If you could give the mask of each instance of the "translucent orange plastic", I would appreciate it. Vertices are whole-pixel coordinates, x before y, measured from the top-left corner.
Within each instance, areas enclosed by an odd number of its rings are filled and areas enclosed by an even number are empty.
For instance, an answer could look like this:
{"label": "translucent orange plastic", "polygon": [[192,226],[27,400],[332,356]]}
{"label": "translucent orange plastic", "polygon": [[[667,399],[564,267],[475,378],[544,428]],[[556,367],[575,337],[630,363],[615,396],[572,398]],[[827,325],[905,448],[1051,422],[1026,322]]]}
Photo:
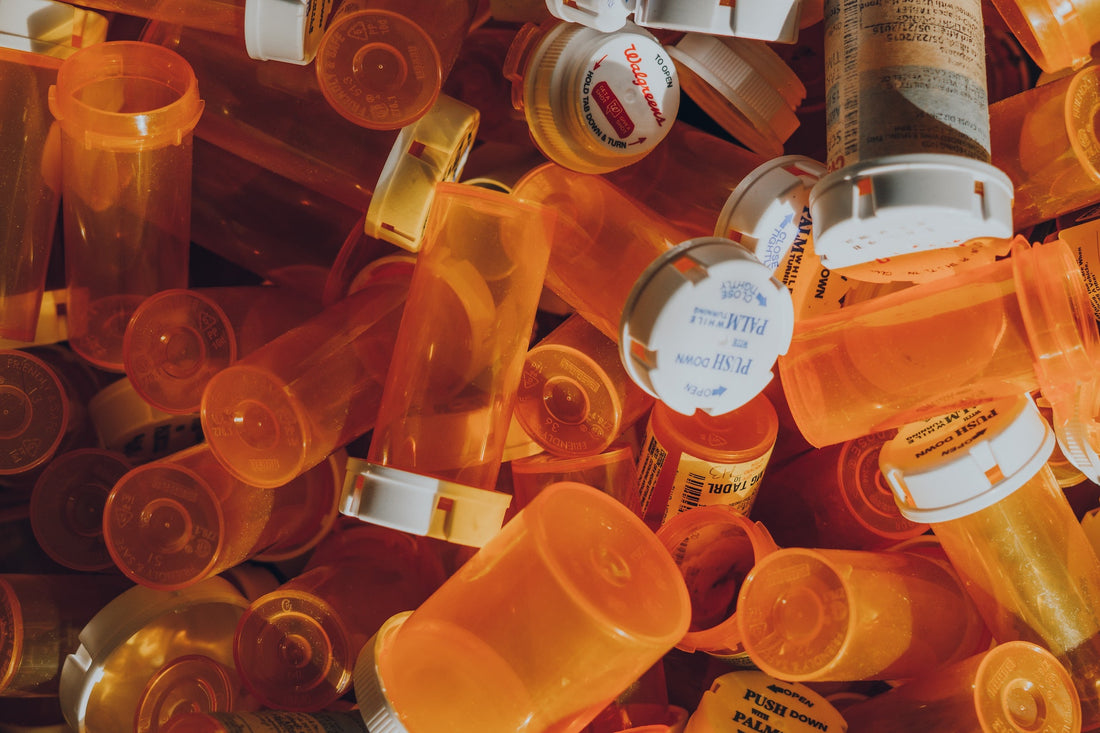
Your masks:
{"label": "translucent orange plastic", "polygon": [[393,130],[410,124],[424,115],[435,101],[468,32],[477,6],[477,0],[437,0],[431,3],[417,3],[404,0],[344,0],[329,22],[318,49],[315,66],[320,87],[329,103],[337,112],[356,125],[377,130]]}
{"label": "translucent orange plastic", "polygon": [[409,733],[447,730],[456,733],[532,733],[551,730],[563,733],[579,731],[604,707],[670,649],[687,629],[690,611],[687,592],[671,558],[644,524],[626,508],[595,488],[563,482],[545,490],[398,627],[384,627],[377,642],[377,671],[393,709]]}
{"label": "translucent orange plastic", "polygon": [[512,193],[515,198],[545,205],[558,211],[572,226],[562,226],[554,240],[545,285],[611,339],[618,341],[621,313],[635,281],[657,257],[690,237],[671,223],[627,196],[601,176],[577,173],[553,163],[547,163],[533,170],[516,184]]}
{"label": "translucent orange plastic", "polygon": [[200,654],[190,654],[170,660],[149,679],[138,703],[133,728],[134,733],[159,733],[172,718],[183,713],[200,712],[229,711],[239,704],[247,704],[239,700],[240,680],[235,670],[210,657]]}
{"label": "translucent orange plastic", "polygon": [[56,696],[59,690],[60,662],[79,646],[77,636],[90,619],[105,605],[129,586],[129,582],[119,576],[79,574],[43,575],[7,575],[0,575],[0,627],[5,631],[0,637],[0,694],[5,696],[38,697]]}
{"label": "translucent orange plastic", "polygon": [[1049,651],[1035,644],[1018,641],[1006,641],[987,651],[906,682],[867,700],[843,708],[848,733],[924,733],[928,731],[973,731],[977,733],[1024,733],[1041,730],[1055,730],[1076,733],[1082,729],[1080,703],[1071,678]]}
{"label": "translucent orange plastic", "polygon": [[963,517],[931,524],[948,557],[968,586],[978,608],[996,639],[1033,641],[1049,649],[1072,676],[1080,698],[1085,730],[1100,728],[1100,610],[1092,599],[1100,598],[1100,566],[1087,537],[1049,467],[1045,466],[1020,488],[990,506]]}
{"label": "translucent orange plastic", "polygon": [[172,590],[193,585],[249,558],[305,552],[323,536],[334,522],[339,488],[334,465],[323,464],[283,486],[273,489],[248,486],[225,472],[204,443],[130,470],[111,490],[104,509],[104,540],[117,566],[134,581],[155,589]]}
{"label": "translucent orange plastic", "polygon": [[34,340],[61,194],[60,134],[48,109],[47,92],[56,79],[60,59],[0,47],[0,88],[5,101],[0,107],[0,159],[7,161],[0,187],[0,209],[6,213],[0,222],[0,337],[22,341]]}
{"label": "translucent orange plastic", "polygon": [[316,302],[285,288],[252,286],[165,290],[147,298],[136,308],[123,337],[123,365],[136,391],[154,407],[169,413],[188,414],[199,412],[203,389],[213,375],[316,314],[321,309]]}
{"label": "translucent orange plastic", "polygon": [[645,521],[655,529],[679,513],[701,505],[729,505],[746,515],[750,512],[778,434],[778,415],[765,395],[759,394],[743,406],[715,417],[699,410],[691,417],[675,412],[660,402],[655,403],[649,419],[646,436],[638,463],[638,482],[639,500]]}
{"label": "translucent orange plastic", "polygon": [[758,495],[751,513],[753,518],[762,522],[780,545],[859,550],[880,550],[928,531],[928,525],[909,520],[902,516],[895,503],[893,493],[879,470],[878,457],[883,444],[894,437],[896,431],[884,431],[812,451],[795,458],[778,470],[769,472],[767,483]]}
{"label": "translucent orange plastic", "polygon": [[898,679],[913,677],[970,656],[984,637],[985,626],[950,563],[914,553],[785,548],[758,561],[744,581],[737,600],[737,617],[742,642],[753,663],[766,674],[788,681]]}
{"label": "translucent orange plastic", "polygon": [[1080,271],[1067,245],[1060,241],[1029,247],[1022,237],[1013,242],[1010,258],[948,278],[921,284],[829,314],[797,322],[790,349],[777,361],[789,406],[803,436],[814,446],[831,445],[980,402],[1040,389],[1051,399],[1079,381],[1093,378],[1099,335]]}
{"label": "translucent orange plastic", "polygon": [[368,455],[370,462],[486,490],[495,486],[551,244],[557,232],[557,220],[552,209],[524,203],[506,195],[460,184],[438,183],[424,242],[413,276]]}
{"label": "translucent orange plastic", "polygon": [[117,13],[186,26],[206,31],[243,37],[245,24],[245,0],[174,0],[168,3],[161,0],[81,0],[80,5],[98,10]]}
{"label": "translucent orange plastic", "polygon": [[287,725],[293,725],[294,733],[367,733],[367,729],[360,715],[356,712],[289,713],[276,711],[260,711],[252,713],[187,713],[177,716],[161,729],[161,733],[231,733],[244,730],[254,733],[283,733],[288,730]]}
{"label": "translucent orange plastic", "polygon": [[1096,129],[1100,118],[1100,67],[1090,66],[1075,73],[1028,90],[992,104],[989,109],[991,134],[992,163],[1008,175],[1014,185],[1013,226],[1019,230],[1073,211],[1100,200],[1100,138]]}
{"label": "translucent orange plastic", "polygon": [[411,277],[411,266],[399,273],[379,281],[338,302],[213,376],[206,385],[201,404],[202,426],[211,450],[228,472],[244,482],[257,486],[272,487],[282,485],[319,463],[336,450],[369,431],[375,423]]}
{"label": "translucent orange plastic", "polygon": [[573,315],[530,349],[525,359],[515,410],[516,418],[530,436],[548,452],[565,457],[592,455],[602,452],[653,405],[654,399],[635,384],[623,367],[617,344],[579,315]]}
{"label": "translucent orange plastic", "polygon": [[1100,3],[1095,0],[992,0],[994,5],[1016,38],[1031,57],[1044,71],[1054,72],[1071,67],[1080,67],[1092,58],[1092,46],[1100,41]]}
{"label": "translucent orange plastic", "polygon": [[17,350],[0,350],[0,476],[23,474],[45,464],[55,455],[69,427],[71,413],[74,409],[69,393],[55,370],[42,359],[25,351]]}
{"label": "translucent orange plastic", "polygon": [[540,492],[554,483],[563,482],[581,483],[601,490],[614,498],[636,514],[640,514],[635,483],[635,452],[629,444],[618,443],[601,453],[593,456],[573,457],[564,458],[544,453],[511,461],[510,465],[514,496],[512,508],[517,511],[529,504]]}
{"label": "translucent orange plastic", "polygon": [[66,567],[83,572],[102,571],[115,568],[107,549],[103,537],[103,509],[110,491],[118,480],[133,467],[121,453],[92,448],[83,448],[63,453],[52,460],[36,481],[29,504],[31,527],[40,546],[53,560]]}
{"label": "translucent orange plastic", "polygon": [[69,290],[69,346],[99,368],[122,372],[122,336],[131,313],[143,298],[162,289],[187,286],[190,213],[191,134],[203,109],[194,72],[184,59],[170,50],[142,42],[118,41],[92,45],[66,58],[50,91],[50,108],[61,125],[66,279]]}
{"label": "translucent orange plastic", "polygon": [[443,568],[424,538],[360,522],[330,535],[318,546],[305,570],[278,588],[254,601],[241,619],[235,636],[234,656],[244,683],[263,706],[306,712],[326,709],[351,688],[354,664],[362,648],[387,619],[398,613],[415,609],[444,582]]}

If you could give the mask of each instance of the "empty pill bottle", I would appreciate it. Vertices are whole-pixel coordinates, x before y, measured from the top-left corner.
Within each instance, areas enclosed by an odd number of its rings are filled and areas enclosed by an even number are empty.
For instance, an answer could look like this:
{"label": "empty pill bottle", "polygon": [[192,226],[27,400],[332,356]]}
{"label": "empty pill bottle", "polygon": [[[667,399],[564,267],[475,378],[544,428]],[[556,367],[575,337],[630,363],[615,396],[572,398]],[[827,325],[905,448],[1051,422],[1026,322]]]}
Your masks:
{"label": "empty pill bottle", "polygon": [[1032,247],[1020,236],[1011,244],[1011,257],[949,278],[920,284],[829,314],[800,321],[787,354],[778,360],[787,402],[802,434],[812,444],[819,447],[848,440],[993,399],[1041,389],[1056,404],[1056,396],[1093,379],[1098,340],[1096,323],[1081,274],[1066,243],[1058,241]]}
{"label": "empty pill bottle", "polygon": [[339,491],[340,454],[279,488],[262,488],[245,485],[225,472],[204,443],[130,470],[112,487],[103,511],[103,530],[106,546],[119,569],[134,581],[154,589],[174,590],[191,586],[251,558],[293,556],[310,550],[330,529],[336,517],[336,501]]}
{"label": "empty pill bottle", "polygon": [[553,21],[538,25],[529,24],[520,29],[505,61],[504,74],[513,84],[512,105],[525,114],[533,141],[547,158],[569,169],[587,173],[603,173],[630,165],[647,155],[669,133],[678,112],[680,88],[675,66],[656,38],[632,23],[613,33],[603,33],[579,24]]}
{"label": "empty pill bottle", "polygon": [[760,394],[741,407],[714,417],[701,411],[689,416],[681,415],[658,401],[651,410],[637,470],[637,489],[644,520],[654,529],[678,514],[698,506],[727,505],[748,516],[758,492],[778,433],[778,419],[775,409],[765,395]]}
{"label": "empty pill bottle", "polygon": [[354,663],[363,646],[392,615],[417,608],[445,580],[442,566],[425,539],[370,524],[358,523],[331,533],[316,549],[301,573],[253,602],[239,622],[234,642],[234,657],[243,682],[263,707],[306,712],[327,709],[351,688]]}
{"label": "empty pill bottle", "polygon": [[203,110],[196,78],[189,64],[172,50],[135,40],[96,44],[66,58],[58,72],[57,83],[50,90],[50,109],[61,125],[65,272],[69,296],[69,343],[73,350],[99,368],[122,371],[122,337],[130,315],[143,298],[162,289],[187,286],[193,130]]}
{"label": "empty pill bottle", "polygon": [[1025,641],[1005,641],[984,652],[930,673],[909,680],[869,699],[845,707],[843,712],[849,733],[916,733],[920,731],[973,731],[977,733],[1023,733],[1036,730],[1059,730],[1075,733],[1081,730],[1080,702],[1071,677],[1053,655],[1041,646]]}
{"label": "empty pill bottle", "polygon": [[1008,174],[1015,187],[1013,210],[1014,227],[1019,230],[1068,213],[1100,200],[1100,141],[1096,128],[1100,96],[1100,68],[1089,66],[1077,72],[1012,96],[990,105],[993,163]]}
{"label": "empty pill bottle", "polygon": [[61,165],[59,131],[48,108],[48,90],[56,81],[60,60],[31,52],[0,48],[0,84],[4,84],[6,101],[0,113],[0,156],[11,162],[4,167],[1,207],[9,213],[0,226],[0,337],[24,341],[34,339],[43,294],[61,195]]}
{"label": "empty pill bottle", "polygon": [[576,313],[529,349],[525,358],[514,414],[529,435],[549,452],[566,458],[600,454],[652,407],[654,399],[634,383],[623,367],[617,344]]}
{"label": "empty pill bottle", "polygon": [[363,716],[370,729],[392,726],[415,733],[440,730],[519,733],[549,730],[578,731],[671,649],[687,629],[690,610],[686,588],[670,556],[640,520],[613,498],[582,484],[560,483],[546,489],[412,613],[390,619],[361,653],[355,669],[355,690]]}
{"label": "empty pill bottle", "polygon": [[374,427],[411,279],[412,267],[406,267],[399,276],[376,282],[337,302],[212,376],[204,388],[200,407],[203,430],[212,453],[231,475],[253,486],[272,487],[283,485]]}
{"label": "empty pill bottle", "polygon": [[241,693],[241,684],[236,670],[213,658],[200,653],[183,655],[169,661],[152,675],[141,694],[134,717],[134,733],[160,733],[171,719],[185,713],[202,713],[233,710],[240,706],[250,706],[256,704]]}
{"label": "empty pill bottle", "polygon": [[748,667],[752,664],[740,641],[740,632],[736,618],[738,592],[750,569],[760,560],[778,549],[767,528],[726,505],[693,508],[675,516],[658,529],[657,536],[672,557],[684,579],[691,602],[691,622],[688,631],[676,645],[678,649],[689,652],[701,651],[734,665]]}
{"label": "empty pill bottle", "polygon": [[58,694],[62,660],[80,646],[78,635],[90,619],[117,596],[131,586],[130,582],[119,576],[71,573],[54,575],[0,574],[0,617],[3,621],[4,633],[0,640],[0,695],[26,697],[50,697]]}
{"label": "empty pill bottle", "polygon": [[277,0],[178,0],[169,4],[152,0],[86,0],[80,4],[97,10],[134,16],[194,28],[202,31],[234,36],[245,42],[250,56],[255,59],[281,61],[296,64],[308,64],[315,57],[333,0],[297,0],[288,3]]}
{"label": "empty pill bottle", "polygon": [[1092,59],[1092,48],[1100,39],[1100,6],[1093,0],[1064,0],[1058,4],[1046,0],[993,0],[993,4],[1013,34],[1034,62],[1047,72],[1052,73],[1072,67],[1076,68],[1086,64]]}
{"label": "empty pill bottle", "polygon": [[191,414],[199,411],[203,391],[212,376],[318,313],[319,304],[287,288],[263,286],[231,287],[164,290],[145,299],[135,310],[125,331],[123,342],[123,362],[126,373],[134,387],[145,400],[158,409],[174,414]]}
{"label": "empty pill bottle", "polygon": [[1051,651],[1073,678],[1081,701],[1084,731],[1100,728],[1100,613],[1092,600],[1100,596],[1100,564],[1085,533],[1046,462],[1054,446],[1054,435],[1028,394],[978,405],[963,421],[940,418],[904,426],[895,440],[883,446],[879,462],[904,516],[928,523],[961,576],[994,637],[1000,641],[1022,640],[1038,643]]}
{"label": "empty pill bottle", "polygon": [[720,236],[688,239],[688,235],[599,176],[580,174],[550,162],[533,170],[516,184],[512,196],[556,208],[566,222],[553,242],[545,285],[619,345],[620,357],[632,379],[648,393],[678,412],[689,415],[700,409],[715,414],[731,411],[751,400],[770,381],[775,357],[786,349],[793,324],[793,310],[789,292],[747,248]]}
{"label": "empty pill bottle", "polygon": [[510,497],[493,490],[498,476],[551,245],[559,218],[550,208],[527,203],[508,195],[462,184],[438,184],[424,247],[416,262],[366,461],[349,470],[341,507],[344,514],[416,534],[426,534],[478,547],[498,530]]}
{"label": "empty pill bottle", "polygon": [[440,0],[430,3],[410,3],[405,0],[342,0],[325,29],[314,65],[321,90],[329,104],[341,115],[356,125],[372,129],[391,130],[406,126],[422,117],[436,100],[469,31],[478,4],[476,0]]}
{"label": "empty pill bottle", "polygon": [[743,582],[736,603],[740,640],[755,666],[769,675],[792,681],[840,681],[908,678],[956,662],[976,652],[980,643],[989,643],[984,623],[958,575],[947,560],[910,552],[781,548],[755,563]]}
{"label": "empty pill bottle", "polygon": [[914,252],[941,249],[981,236],[1008,237],[1012,232],[1012,183],[1004,173],[990,164],[990,127],[986,86],[984,30],[980,0],[947,0],[932,5],[922,0],[903,0],[887,3],[855,3],[844,0],[825,1],[825,52],[827,119],[828,174],[815,186],[810,199],[816,250],[825,265],[834,269]]}
{"label": "empty pill bottle", "polygon": [[204,655],[226,668],[232,668],[232,638],[237,623],[249,602],[225,579],[214,577],[186,589],[166,591],[137,586],[124,591],[96,613],[80,632],[79,647],[63,659],[59,699],[66,722],[78,733],[117,733],[124,730],[135,730],[139,708],[150,682],[169,661],[196,654]]}
{"label": "empty pill bottle", "polygon": [[297,733],[369,733],[362,717],[358,712],[333,712],[292,713],[270,710],[253,712],[189,712],[174,717],[161,729],[162,733],[233,733],[237,731],[248,731],[252,733],[286,733],[290,731]]}

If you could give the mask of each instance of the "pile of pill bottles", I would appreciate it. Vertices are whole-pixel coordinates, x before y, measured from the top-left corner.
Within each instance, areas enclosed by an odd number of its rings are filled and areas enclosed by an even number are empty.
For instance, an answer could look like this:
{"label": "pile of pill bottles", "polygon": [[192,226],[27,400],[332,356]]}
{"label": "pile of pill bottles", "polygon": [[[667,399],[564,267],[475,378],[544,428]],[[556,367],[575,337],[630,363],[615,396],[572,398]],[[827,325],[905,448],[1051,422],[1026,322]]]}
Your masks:
{"label": "pile of pill bottles", "polygon": [[1075,731],[1100,729],[1100,567],[1083,526],[1100,503],[1097,381],[1100,233],[1100,88],[1089,50],[1100,37],[1097,3],[1014,0],[573,0],[192,0],[170,4],[138,0],[4,0],[0,5],[0,253],[0,731],[503,731]]}

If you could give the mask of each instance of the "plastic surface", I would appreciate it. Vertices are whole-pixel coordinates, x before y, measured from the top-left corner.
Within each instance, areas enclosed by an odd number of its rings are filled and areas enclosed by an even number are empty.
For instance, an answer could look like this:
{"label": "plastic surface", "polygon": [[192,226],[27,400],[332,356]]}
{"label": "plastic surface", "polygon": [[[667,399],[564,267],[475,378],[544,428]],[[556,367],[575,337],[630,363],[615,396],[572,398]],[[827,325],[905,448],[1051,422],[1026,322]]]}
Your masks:
{"label": "plastic surface", "polygon": [[755,730],[760,726],[755,721],[764,721],[775,730],[784,733],[811,733],[815,731],[831,731],[835,733],[844,733],[847,729],[846,721],[827,699],[809,687],[799,683],[777,679],[759,671],[745,670],[720,675],[703,694],[696,710],[688,721],[685,733],[739,733],[744,727]]}
{"label": "plastic surface", "polygon": [[545,730],[555,721],[571,721],[567,727],[581,727],[672,647],[688,627],[689,605],[686,590],[673,562],[650,531],[622,505],[591,487],[563,482],[544,491],[412,614],[389,621],[356,662],[355,685],[363,716],[371,730],[406,730],[410,733],[439,730],[515,733]]}
{"label": "plastic surface", "polygon": [[179,716],[162,729],[162,733],[230,733],[234,731],[245,730],[255,733],[284,733],[291,724],[295,733],[368,733],[361,716],[356,712],[287,713],[276,711],[260,711],[253,713],[189,713]]}
{"label": "plastic surface", "polygon": [[1071,0],[1067,3],[1060,3],[1049,0],[992,0],[995,6],[1016,38],[1032,58],[1044,71],[1054,72],[1070,67],[1076,68],[1088,63],[1092,57],[1092,46],[1099,42],[1100,6],[1092,0]]}
{"label": "plastic surface", "polygon": [[[66,281],[69,291],[69,343],[74,350],[99,368],[122,371],[122,337],[131,313],[142,298],[164,288],[186,286],[190,206],[191,134],[203,109],[194,72],[183,58],[170,50],[141,42],[118,41],[93,45],[67,58],[59,70],[56,85],[50,89],[50,107],[62,129],[62,148]],[[140,257],[125,255],[137,251],[147,253]]]}
{"label": "plastic surface", "polygon": [[70,396],[56,370],[39,357],[22,350],[2,350],[0,354],[0,462],[0,476],[22,474],[43,465],[55,455],[70,427],[71,414],[74,409]]}
{"label": "plastic surface", "polygon": [[564,482],[582,483],[604,491],[635,513],[640,514],[635,487],[635,457],[633,449],[629,445],[618,443],[603,452],[594,456],[574,457],[560,457],[545,453],[517,459],[510,463],[514,499],[512,508],[517,511],[524,507],[546,488],[555,483]]}
{"label": "plastic surface", "polygon": [[737,617],[742,642],[753,663],[767,674],[791,681],[828,680],[905,679],[970,656],[984,638],[984,625],[958,576],[949,563],[914,553],[785,548],[758,560],[741,587],[737,601]]}
{"label": "plastic surface", "polygon": [[752,0],[726,4],[715,4],[693,0],[637,0],[633,20],[640,25],[648,27],[790,43],[797,39],[801,16],[803,0]]}
{"label": "plastic surface", "polygon": [[237,7],[243,7],[243,17],[240,17],[245,43],[250,57],[255,59],[280,61],[295,64],[309,64],[317,54],[332,4],[331,0],[237,0]]}
{"label": "plastic surface", "polygon": [[128,378],[123,378],[97,392],[88,403],[88,412],[99,440],[106,449],[122,453],[134,464],[145,463],[194,445],[204,439],[198,414],[174,415],[154,408],[137,393]]}
{"label": "plastic surface", "polygon": [[60,58],[65,58],[80,48],[104,41],[107,33],[108,19],[102,15],[55,0],[13,0],[0,6],[0,47]]}
{"label": "plastic surface", "polygon": [[80,4],[102,11],[161,21],[200,29],[204,31],[239,36],[245,31],[246,0],[176,0],[170,4],[152,0],[89,0]]}
{"label": "plastic surface", "polygon": [[189,654],[170,661],[150,678],[138,703],[133,726],[134,733],[157,733],[164,730],[171,719],[181,714],[232,710],[239,702],[240,682],[234,669],[202,654]]}
{"label": "plastic surface", "polygon": [[468,32],[476,6],[474,0],[442,0],[430,4],[410,3],[403,0],[344,0],[323,32],[315,65],[321,91],[334,109],[354,124],[373,129],[388,130],[404,127],[423,116],[435,101]]}

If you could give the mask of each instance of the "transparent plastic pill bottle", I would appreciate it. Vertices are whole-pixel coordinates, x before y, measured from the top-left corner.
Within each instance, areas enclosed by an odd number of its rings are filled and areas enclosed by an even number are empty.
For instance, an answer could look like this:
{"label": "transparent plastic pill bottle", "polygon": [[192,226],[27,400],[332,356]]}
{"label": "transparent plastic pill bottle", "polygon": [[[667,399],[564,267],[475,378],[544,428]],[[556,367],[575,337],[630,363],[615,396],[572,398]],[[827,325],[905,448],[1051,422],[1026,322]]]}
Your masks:
{"label": "transparent plastic pill bottle", "polygon": [[1092,48],[1100,39],[1100,4],[1092,0],[1065,0],[1057,3],[1046,0],[992,0],[994,5],[1013,34],[1031,57],[1044,71],[1053,73],[1070,67],[1080,67],[1092,59]]}
{"label": "transparent plastic pill bottle", "polygon": [[1001,641],[1022,640],[1039,644],[1051,651],[1072,677],[1081,701],[1084,731],[1100,728],[1100,613],[1094,600],[1100,597],[1100,564],[1085,533],[1046,462],[1054,445],[1054,434],[1027,394],[980,405],[962,419],[949,421],[944,418],[908,425],[880,452],[880,464],[904,516],[929,523],[995,638]]}
{"label": "transparent plastic pill bottle", "polygon": [[622,168],[644,157],[667,135],[678,113],[680,88],[674,63],[654,36],[631,23],[615,33],[603,33],[579,24],[557,22],[525,26],[515,38],[505,63],[505,74],[513,83],[513,105],[526,116],[533,141],[549,159],[565,167],[585,173],[600,173]]}

